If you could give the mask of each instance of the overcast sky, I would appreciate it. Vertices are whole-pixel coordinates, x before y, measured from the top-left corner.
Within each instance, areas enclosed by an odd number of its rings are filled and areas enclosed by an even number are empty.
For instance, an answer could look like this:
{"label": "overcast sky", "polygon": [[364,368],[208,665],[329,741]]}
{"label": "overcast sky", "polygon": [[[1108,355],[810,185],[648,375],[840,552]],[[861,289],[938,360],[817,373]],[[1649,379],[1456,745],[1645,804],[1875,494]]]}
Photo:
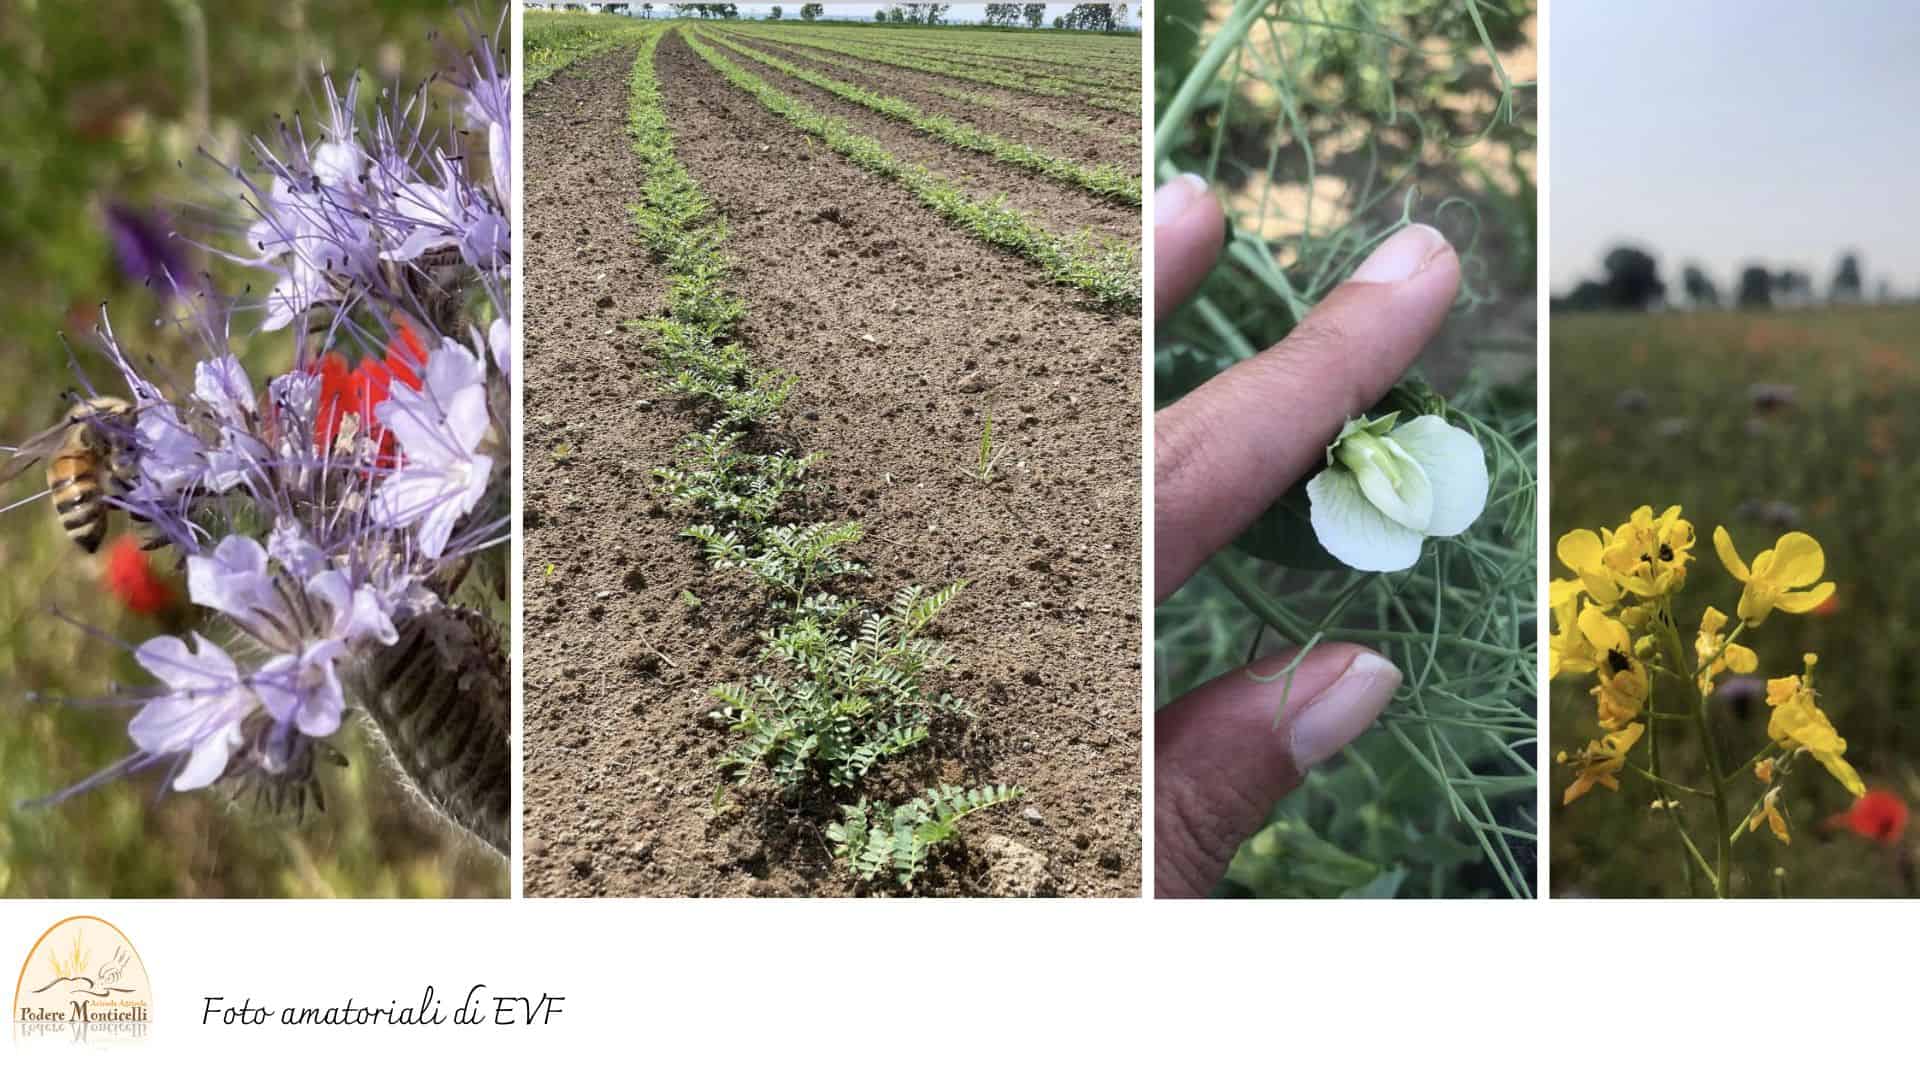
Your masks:
{"label": "overcast sky", "polygon": [[1553,5],[1550,27],[1549,101],[1550,272],[1556,293],[1597,272],[1602,253],[1621,241],[1640,242],[1660,257],[1663,277],[1677,293],[1683,262],[1698,260],[1727,294],[1739,267],[1751,259],[1805,268],[1823,293],[1842,247],[1860,250],[1869,292],[1886,276],[1902,294],[1920,291],[1920,141],[1913,110],[1920,102],[1920,3],[1896,0],[1809,3],[1804,0],[1581,0]]}

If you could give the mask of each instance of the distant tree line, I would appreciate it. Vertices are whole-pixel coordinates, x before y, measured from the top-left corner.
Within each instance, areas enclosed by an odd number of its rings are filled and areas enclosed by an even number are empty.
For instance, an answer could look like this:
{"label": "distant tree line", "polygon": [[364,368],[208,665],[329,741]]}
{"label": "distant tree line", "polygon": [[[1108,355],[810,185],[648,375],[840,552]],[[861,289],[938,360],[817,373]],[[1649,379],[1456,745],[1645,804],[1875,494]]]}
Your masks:
{"label": "distant tree line", "polygon": [[[1667,285],[1661,276],[1657,257],[1639,247],[1624,245],[1610,250],[1602,261],[1602,275],[1581,281],[1575,288],[1552,301],[1556,310],[1649,310],[1678,303],[1679,297],[1669,298]],[[1820,302],[1812,276],[1799,267],[1771,268],[1755,262],[1741,269],[1731,300],[1732,307],[1751,309],[1806,306]],[[1867,299],[1860,256],[1853,252],[1842,252],[1824,297],[1831,304],[1859,303]],[[1682,268],[1680,288],[1686,305],[1695,308],[1720,308],[1725,302],[1717,284],[1701,265],[1689,262]],[[1875,297],[1884,302],[1892,297],[1891,284],[1882,280]]]}
{"label": "distant tree line", "polygon": [[931,26],[942,25],[951,4],[897,4],[876,11],[874,16],[875,22]]}
{"label": "distant tree line", "polygon": [[986,4],[984,23],[988,25],[1008,27],[1015,27],[1023,23],[1031,29],[1039,29],[1045,22],[1045,4]]}

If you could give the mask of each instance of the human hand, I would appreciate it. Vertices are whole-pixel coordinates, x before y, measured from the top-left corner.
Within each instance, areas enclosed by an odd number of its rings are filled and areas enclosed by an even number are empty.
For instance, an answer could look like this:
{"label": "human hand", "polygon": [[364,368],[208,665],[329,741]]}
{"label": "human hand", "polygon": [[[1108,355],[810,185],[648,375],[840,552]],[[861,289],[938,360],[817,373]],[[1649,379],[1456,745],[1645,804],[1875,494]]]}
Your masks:
{"label": "human hand", "polygon": [[[1363,413],[1391,388],[1444,321],[1461,279],[1457,256],[1442,234],[1427,225],[1410,225],[1386,240],[1284,340],[1214,378],[1155,416],[1154,600],[1163,601],[1316,465],[1346,419]],[[1311,651],[1290,680],[1264,680],[1292,662],[1292,650],[1218,677],[1158,711],[1155,738],[1155,892],[1160,897],[1204,897],[1219,879],[1240,843],[1263,825],[1273,805],[1297,786],[1305,771],[1331,757],[1371,725],[1401,684],[1402,674],[1384,657],[1355,645],[1322,643]],[[1220,255],[1225,230],[1222,211],[1200,177],[1182,176],[1157,190],[1154,208],[1156,321],[1165,320],[1199,285]]]}

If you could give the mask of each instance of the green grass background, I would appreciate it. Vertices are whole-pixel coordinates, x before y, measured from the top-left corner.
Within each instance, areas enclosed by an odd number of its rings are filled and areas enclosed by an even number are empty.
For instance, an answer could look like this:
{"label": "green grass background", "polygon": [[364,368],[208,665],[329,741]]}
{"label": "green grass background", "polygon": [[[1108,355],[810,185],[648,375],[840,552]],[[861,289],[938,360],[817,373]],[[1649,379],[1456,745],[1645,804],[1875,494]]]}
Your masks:
{"label": "green grass background", "polygon": [[[1866,782],[1920,801],[1920,776],[1911,765],[1920,746],[1919,566],[1911,557],[1920,533],[1920,443],[1912,410],[1920,397],[1920,306],[1886,306],[1767,312],[1558,315],[1551,320],[1551,534],[1618,524],[1638,505],[1683,505],[1699,536],[1688,584],[1676,603],[1688,647],[1707,603],[1732,614],[1741,591],[1713,553],[1712,529],[1725,524],[1747,561],[1793,527],[1814,535],[1827,551],[1827,576],[1839,584],[1837,611],[1829,616],[1776,614],[1741,639],[1759,653],[1761,676],[1798,674],[1805,650],[1821,654],[1816,680],[1826,709]],[[1910,844],[1888,850],[1820,825],[1852,800],[1822,769],[1804,762],[1789,780],[1783,802],[1793,818],[1793,842],[1783,848],[1762,831],[1737,843],[1735,895],[1884,896],[1914,892]],[[1572,770],[1551,769],[1551,878],[1556,895],[1685,896],[1686,887],[1673,827],[1648,810],[1653,797],[1645,781],[1627,778],[1620,795],[1600,790],[1565,808],[1558,805]],[[1552,686],[1550,752],[1576,750],[1597,734],[1588,679],[1569,677]],[[1765,705],[1743,720],[1720,708],[1714,717],[1729,766],[1753,755],[1765,740]],[[1706,782],[1696,738],[1663,738],[1663,761],[1679,783]],[[1767,415],[1751,406],[1750,387],[1766,383],[1791,384],[1798,392],[1795,408]],[[1798,524],[1764,521],[1739,507],[1769,501],[1792,507]],[[1700,844],[1712,841],[1711,810],[1693,810],[1688,820]],[[1750,778],[1734,786],[1735,815],[1744,813],[1760,786]],[[1573,576],[1555,560],[1553,577]]]}

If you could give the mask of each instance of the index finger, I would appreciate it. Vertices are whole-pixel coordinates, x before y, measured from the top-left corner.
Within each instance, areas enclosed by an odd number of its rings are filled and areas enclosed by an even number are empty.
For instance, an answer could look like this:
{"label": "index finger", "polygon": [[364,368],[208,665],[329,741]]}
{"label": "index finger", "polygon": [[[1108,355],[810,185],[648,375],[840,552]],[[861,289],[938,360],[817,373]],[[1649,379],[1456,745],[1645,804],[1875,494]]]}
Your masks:
{"label": "index finger", "polygon": [[1375,403],[1399,379],[1443,321],[1459,287],[1459,261],[1445,237],[1428,225],[1411,225],[1385,241],[1342,286],[1330,293],[1287,338],[1254,358],[1235,365],[1155,415],[1155,602],[1171,594],[1215,551],[1226,545],[1318,462],[1342,423]]}

